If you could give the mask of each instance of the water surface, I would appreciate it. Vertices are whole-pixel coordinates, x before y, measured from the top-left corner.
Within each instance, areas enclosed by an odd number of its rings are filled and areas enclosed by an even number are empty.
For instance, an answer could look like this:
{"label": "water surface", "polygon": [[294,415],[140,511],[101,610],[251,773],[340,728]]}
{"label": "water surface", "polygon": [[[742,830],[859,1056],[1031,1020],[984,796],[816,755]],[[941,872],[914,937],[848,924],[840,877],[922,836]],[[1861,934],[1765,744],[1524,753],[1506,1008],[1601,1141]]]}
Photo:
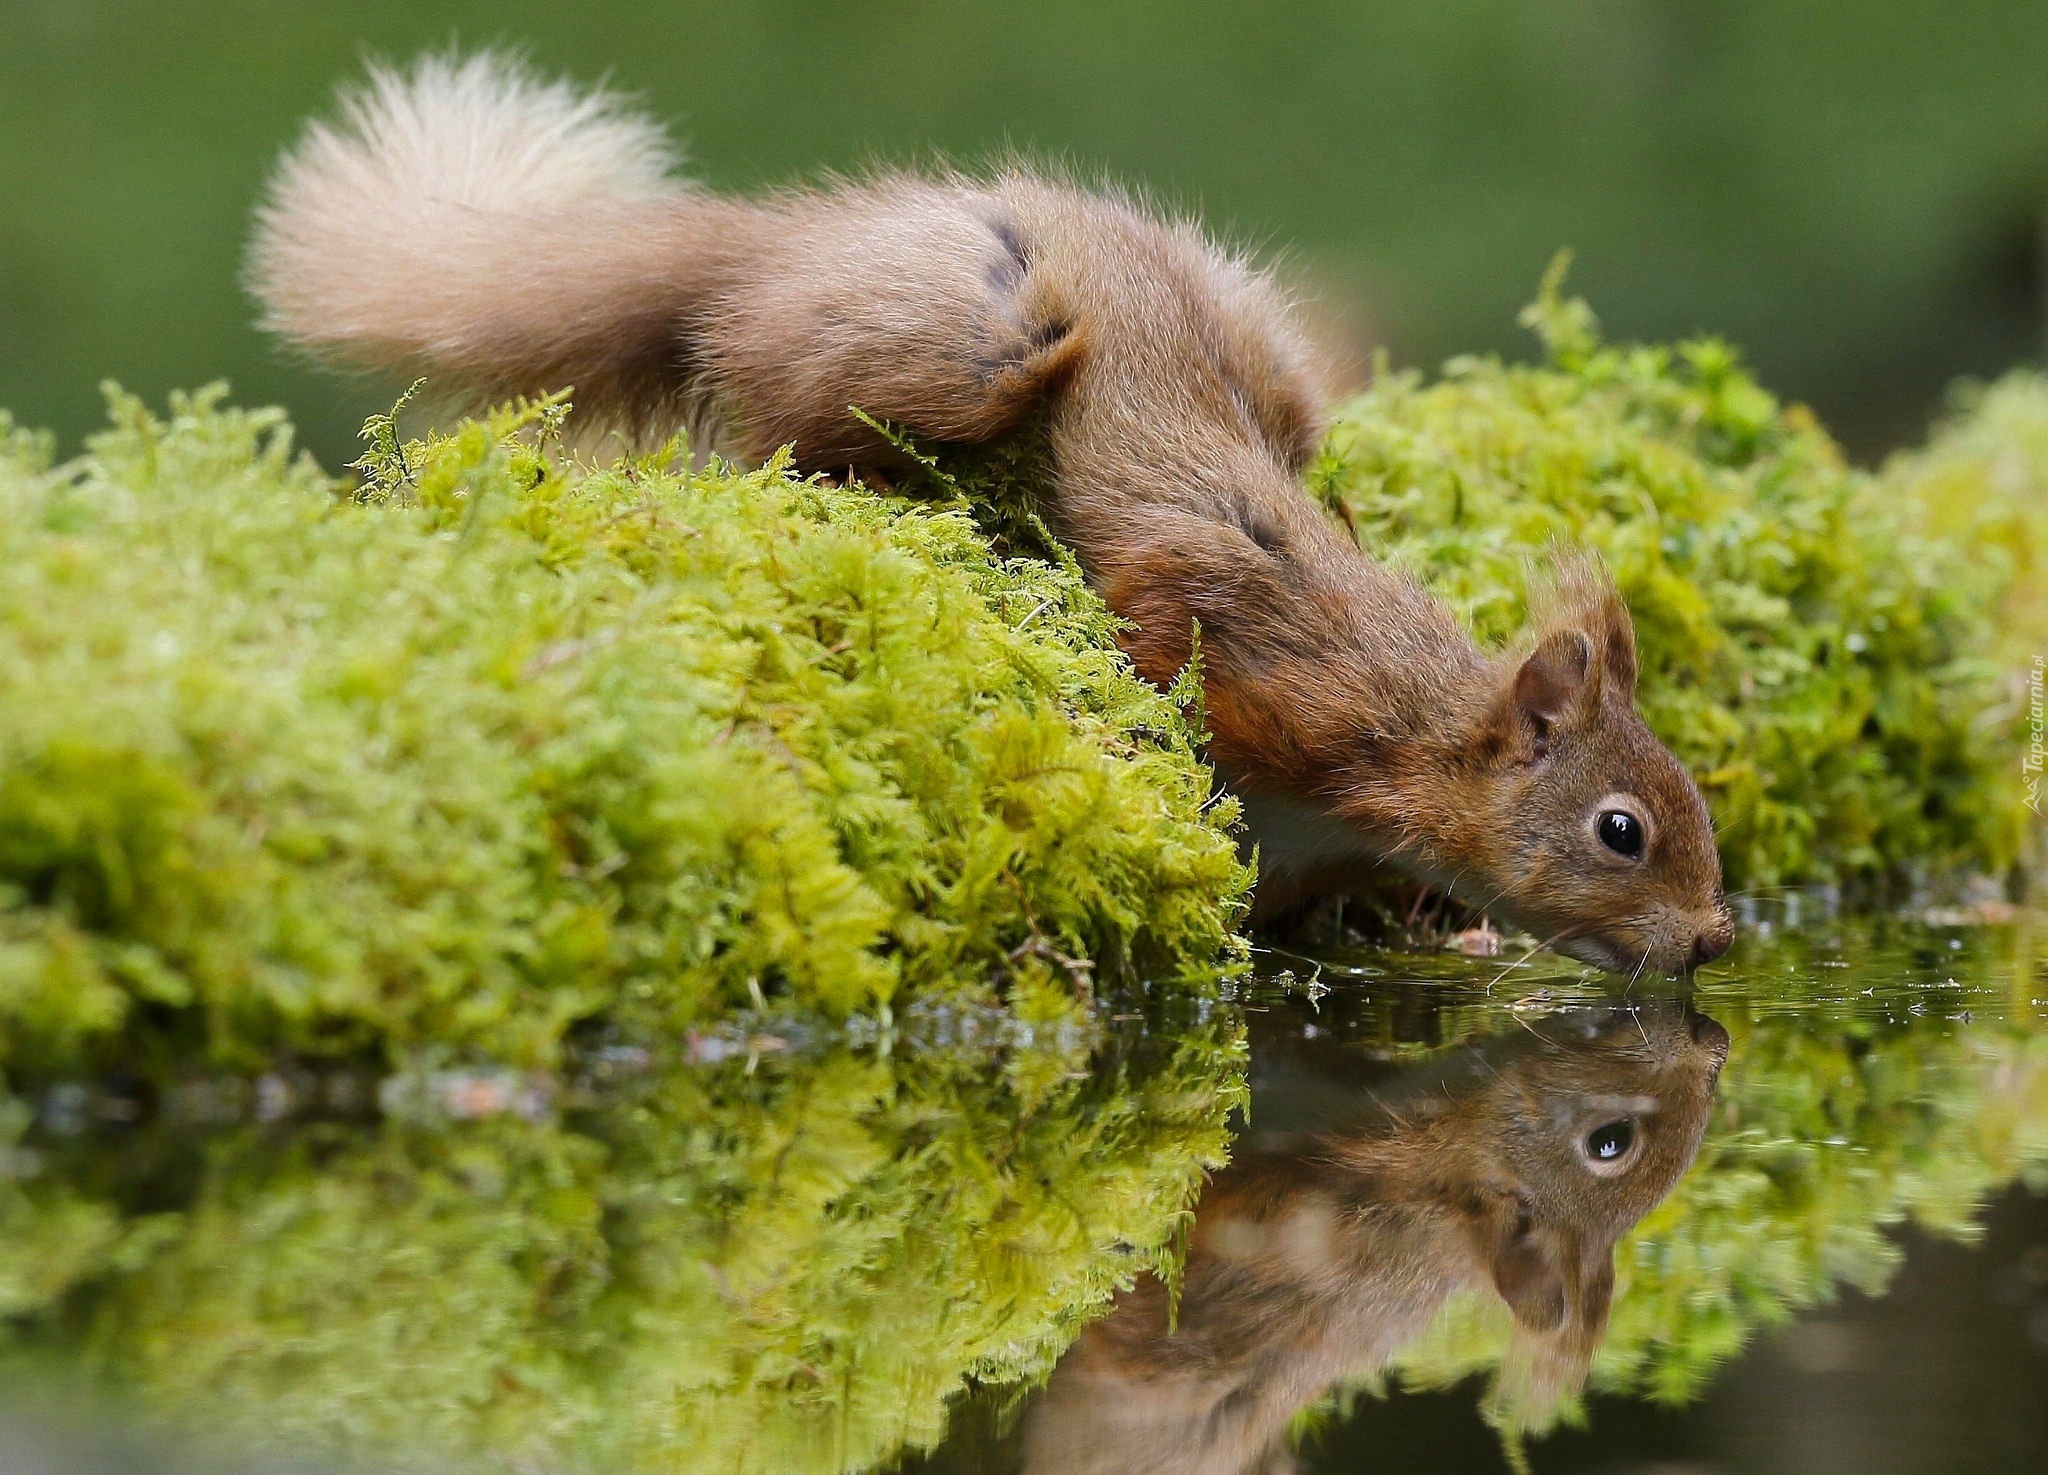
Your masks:
{"label": "water surface", "polygon": [[1097,1031],[935,1010],[837,1028],[764,1017],[686,1041],[587,1040],[572,1067],[546,1076],[430,1061],[400,1076],[283,1069],[266,1078],[66,1083],[15,1102],[0,1140],[0,1371],[14,1395],[4,1434],[19,1468],[664,1470],[1237,1471],[1392,1469],[2039,1471],[2048,1455],[2048,946],[2031,927],[1823,923],[1756,932],[1685,992],[1643,981],[1620,993],[1557,961],[1269,951],[1220,1005],[1141,996],[1104,1001]]}

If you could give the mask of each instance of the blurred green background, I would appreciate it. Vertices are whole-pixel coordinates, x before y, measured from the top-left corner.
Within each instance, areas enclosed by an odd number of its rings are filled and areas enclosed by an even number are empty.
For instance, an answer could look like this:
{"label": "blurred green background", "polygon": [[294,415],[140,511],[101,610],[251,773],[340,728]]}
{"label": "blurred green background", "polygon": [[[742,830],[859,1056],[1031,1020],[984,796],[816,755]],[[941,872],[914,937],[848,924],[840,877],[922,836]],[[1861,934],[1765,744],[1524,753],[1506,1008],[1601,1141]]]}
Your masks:
{"label": "blurred green background", "polygon": [[227,375],[241,400],[285,402],[328,464],[348,459],[362,414],[390,397],[385,386],[345,385],[292,364],[254,332],[236,277],[249,212],[273,156],[366,53],[403,57],[432,44],[513,42],[562,71],[613,78],[677,124],[704,179],[752,187],[881,159],[984,158],[1012,146],[1145,186],[1240,238],[1282,250],[1344,338],[1426,365],[1466,349],[1529,350],[1512,319],[1556,247],[1577,248],[1574,279],[1618,337],[1669,337],[1713,329],[1746,346],[1768,384],[1813,404],[1862,456],[1917,437],[1950,379],[2041,357],[2048,327],[2048,5],[2038,0],[1362,0],[1284,4],[1043,0],[1031,5],[829,0],[545,0],[212,0],[0,0],[0,405],[74,440],[100,418],[96,382],[111,375],[145,396]]}

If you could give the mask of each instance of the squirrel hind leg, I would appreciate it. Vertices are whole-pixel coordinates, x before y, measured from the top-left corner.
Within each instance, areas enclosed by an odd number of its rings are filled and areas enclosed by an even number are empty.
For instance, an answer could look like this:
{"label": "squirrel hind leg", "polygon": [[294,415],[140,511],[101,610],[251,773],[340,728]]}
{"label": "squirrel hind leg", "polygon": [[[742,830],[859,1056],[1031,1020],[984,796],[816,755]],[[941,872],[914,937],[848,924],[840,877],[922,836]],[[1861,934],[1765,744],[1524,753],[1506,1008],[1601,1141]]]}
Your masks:
{"label": "squirrel hind leg", "polygon": [[725,297],[701,339],[706,369],[749,454],[762,455],[793,444],[799,464],[825,469],[890,464],[898,453],[852,411],[899,425],[915,436],[950,442],[984,443],[1017,426],[1071,371],[1085,347],[1083,332],[1032,269],[1028,246],[997,200],[968,189],[897,179],[789,204],[768,252]]}

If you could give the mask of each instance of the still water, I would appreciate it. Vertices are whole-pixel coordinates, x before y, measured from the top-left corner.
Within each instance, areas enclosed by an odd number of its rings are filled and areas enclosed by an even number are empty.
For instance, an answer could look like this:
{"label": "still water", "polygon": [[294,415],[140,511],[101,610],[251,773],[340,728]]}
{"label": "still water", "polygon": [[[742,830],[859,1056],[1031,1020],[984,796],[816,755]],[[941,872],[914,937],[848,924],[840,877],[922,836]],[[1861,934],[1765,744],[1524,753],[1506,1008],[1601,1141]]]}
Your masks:
{"label": "still water", "polygon": [[606,1475],[614,1471],[2033,1471],[2048,1463],[2048,930],[1844,922],[1755,932],[1685,993],[1645,982],[1617,994],[1557,961],[1266,951],[1220,1004],[1143,996],[1103,1001],[1096,1032],[931,1008],[836,1029],[766,1018],[676,1043],[591,1039],[562,1073],[531,1077],[443,1061],[386,1079],[344,1072],[57,1085],[0,1111],[0,1471],[488,1469]]}

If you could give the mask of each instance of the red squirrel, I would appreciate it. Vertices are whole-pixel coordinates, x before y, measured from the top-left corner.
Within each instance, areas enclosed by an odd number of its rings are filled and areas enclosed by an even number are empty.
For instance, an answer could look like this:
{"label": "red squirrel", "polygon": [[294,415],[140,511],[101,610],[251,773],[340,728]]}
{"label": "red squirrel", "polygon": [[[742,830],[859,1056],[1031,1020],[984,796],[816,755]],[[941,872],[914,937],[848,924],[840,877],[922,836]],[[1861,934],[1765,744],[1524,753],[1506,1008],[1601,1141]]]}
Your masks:
{"label": "red squirrel", "polygon": [[1026,1475],[1247,1475],[1293,1470],[1286,1434],[1295,1414],[1336,1386],[1377,1373],[1426,1332],[1452,1294],[1473,1289],[1505,1301],[1515,1327],[1502,1375],[1516,1413],[1539,1418],[1581,1387],[1607,1328],[1617,1241],[1669,1193],[1695,1158],[1730,1042],[1726,1030],[1677,1000],[1569,1011],[1484,1043],[1439,1052],[1392,1077],[1364,1083],[1355,1053],[1294,1051],[1255,1036],[1251,1129],[1197,1203],[1177,1300],[1152,1276],[1117,1294],[1112,1311],[1080,1334],[1023,1420],[1021,1465]]}
{"label": "red squirrel", "polygon": [[1274,280],[1186,224],[1013,167],[986,176],[885,174],[746,200],[709,194],[680,179],[666,135],[615,96],[540,79],[520,64],[491,55],[424,58],[406,73],[379,69],[284,156],[260,209],[248,276],[268,328],[316,356],[360,369],[415,371],[479,401],[573,386],[579,418],[645,437],[686,424],[715,427],[718,448],[759,460],[787,445],[809,473],[886,472],[901,454],[851,407],[934,442],[982,443],[1040,425],[1051,454],[1050,524],[1127,627],[1124,646],[1139,673],[1162,685],[1186,665],[1199,626],[1212,761],[1246,800],[1265,869],[1282,877],[1361,857],[1435,884],[1580,961],[1618,972],[1684,971],[1722,954],[1733,937],[1711,822],[1696,785],[1636,712],[1633,624],[1607,576],[1579,564],[1525,649],[1491,655],[1419,584],[1365,556],[1299,483],[1324,431],[1329,370]]}

